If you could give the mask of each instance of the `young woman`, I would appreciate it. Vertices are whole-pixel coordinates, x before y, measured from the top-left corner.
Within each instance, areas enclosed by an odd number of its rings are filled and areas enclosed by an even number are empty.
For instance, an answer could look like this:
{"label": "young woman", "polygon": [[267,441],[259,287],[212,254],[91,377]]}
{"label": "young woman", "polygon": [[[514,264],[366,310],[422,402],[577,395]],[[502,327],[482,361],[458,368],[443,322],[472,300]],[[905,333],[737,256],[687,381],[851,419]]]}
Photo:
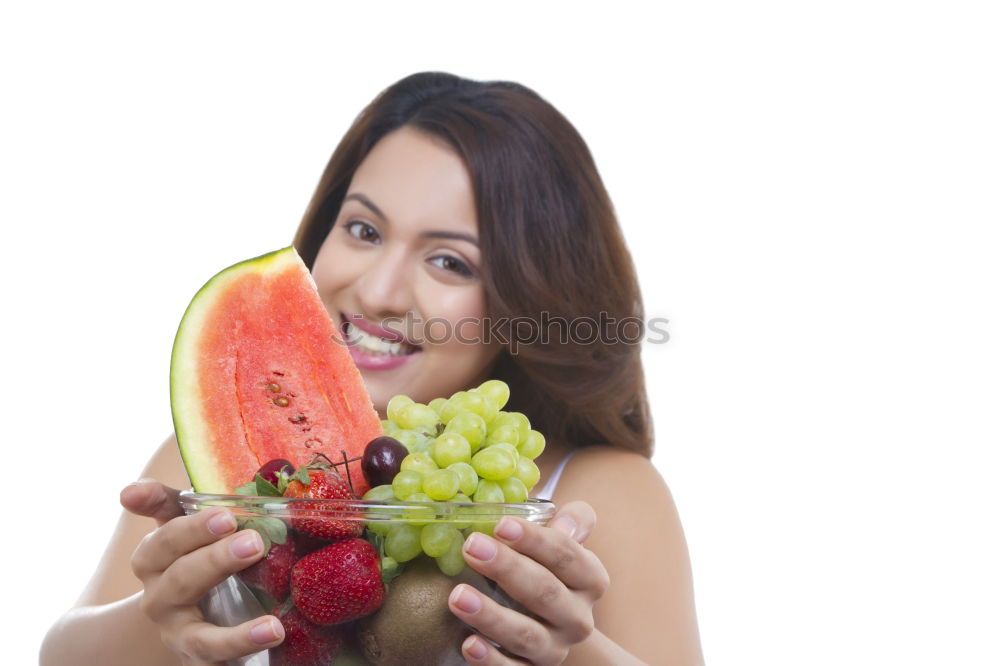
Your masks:
{"label": "young woman", "polygon": [[[468,565],[496,581],[527,609],[527,615],[504,608],[467,586],[458,585],[449,600],[452,612],[478,631],[463,643],[463,655],[471,664],[699,664],[701,659],[686,545],[669,491],[651,464],[652,435],[637,343],[613,323],[643,316],[636,276],[605,190],[583,140],[563,116],[534,92],[511,82],[480,83],[437,72],[409,76],[383,92],[355,121],[328,164],[295,239],[331,316],[341,322],[376,408],[383,414],[390,396],[401,392],[423,402],[499,377],[511,386],[510,410],[523,411],[548,442],[538,461],[543,487],[560,509],[547,528],[506,517],[496,529],[496,538],[473,534],[463,546]],[[175,504],[177,489],[189,485],[172,437],[155,454],[139,481],[121,492],[125,512],[100,567],[76,606],[50,631],[42,650],[42,664],[212,664],[277,645],[284,639],[279,621],[267,616],[230,629],[204,622],[196,603],[215,583],[260,559],[263,545],[253,531],[237,532],[231,515],[221,510],[184,518]]]}

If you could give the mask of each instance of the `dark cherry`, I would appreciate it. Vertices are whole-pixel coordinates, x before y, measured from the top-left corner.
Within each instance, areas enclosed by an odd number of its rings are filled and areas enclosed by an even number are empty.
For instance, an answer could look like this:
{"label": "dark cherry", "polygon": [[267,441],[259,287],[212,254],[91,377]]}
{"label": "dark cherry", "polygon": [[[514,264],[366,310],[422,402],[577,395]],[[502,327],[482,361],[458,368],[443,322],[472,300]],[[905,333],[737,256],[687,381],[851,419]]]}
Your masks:
{"label": "dark cherry", "polygon": [[272,459],[260,467],[258,473],[267,481],[275,485],[278,485],[278,472],[285,468],[286,473],[289,475],[293,474],[295,470],[291,462],[284,459]]}
{"label": "dark cherry", "polygon": [[386,436],[374,438],[366,447],[361,462],[362,471],[368,484],[373,487],[378,485],[391,484],[393,479],[400,469],[401,462],[410,452],[396,439]]}

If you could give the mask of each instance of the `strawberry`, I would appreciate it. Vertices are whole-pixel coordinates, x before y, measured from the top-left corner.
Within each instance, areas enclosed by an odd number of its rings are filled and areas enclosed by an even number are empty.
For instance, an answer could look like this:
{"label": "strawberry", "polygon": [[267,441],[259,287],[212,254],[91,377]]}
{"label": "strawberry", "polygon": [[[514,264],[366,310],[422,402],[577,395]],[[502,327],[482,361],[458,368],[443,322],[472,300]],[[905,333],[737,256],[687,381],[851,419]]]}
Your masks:
{"label": "strawberry", "polygon": [[264,590],[271,598],[278,602],[282,602],[288,597],[290,590],[290,576],[293,564],[296,560],[297,549],[293,540],[289,539],[283,544],[272,544],[265,558],[238,573],[239,577],[247,584]]}
{"label": "strawberry", "polygon": [[331,625],[349,621],[369,615],[379,608],[384,598],[384,588],[380,572],[379,557],[375,549],[368,541],[358,538],[349,538],[329,545],[301,558],[293,567],[291,577],[291,598],[307,619],[319,625]]}
{"label": "strawberry", "polygon": [[343,636],[340,628],[330,627],[320,627],[306,619],[298,608],[293,606],[284,611],[279,605],[271,613],[278,617],[285,629],[285,638],[282,644],[270,650],[268,663],[272,666],[328,666],[333,662],[343,643]]}
{"label": "strawberry", "polygon": [[294,537],[296,552],[300,557],[310,553],[329,544],[328,541],[304,534],[296,533]]}
{"label": "strawberry", "polygon": [[[363,530],[363,520],[359,519],[336,519],[329,516],[330,508],[324,506],[324,502],[295,502],[290,507],[293,528],[303,534],[330,541],[360,536]],[[290,498],[325,500],[330,499],[352,500],[356,499],[346,481],[334,470],[328,466],[321,465],[302,468],[288,483],[283,496]]]}

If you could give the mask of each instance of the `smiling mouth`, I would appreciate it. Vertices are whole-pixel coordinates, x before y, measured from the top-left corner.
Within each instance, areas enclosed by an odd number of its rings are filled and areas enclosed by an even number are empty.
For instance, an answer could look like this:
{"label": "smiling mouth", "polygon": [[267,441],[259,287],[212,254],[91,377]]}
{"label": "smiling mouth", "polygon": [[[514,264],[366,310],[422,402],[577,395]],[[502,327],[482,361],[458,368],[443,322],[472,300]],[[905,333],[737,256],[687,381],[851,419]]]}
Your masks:
{"label": "smiling mouth", "polygon": [[391,340],[364,330],[347,319],[342,315],[342,324],[341,328],[345,341],[353,348],[366,354],[376,356],[401,357],[411,355],[421,351],[420,347],[399,339]]}

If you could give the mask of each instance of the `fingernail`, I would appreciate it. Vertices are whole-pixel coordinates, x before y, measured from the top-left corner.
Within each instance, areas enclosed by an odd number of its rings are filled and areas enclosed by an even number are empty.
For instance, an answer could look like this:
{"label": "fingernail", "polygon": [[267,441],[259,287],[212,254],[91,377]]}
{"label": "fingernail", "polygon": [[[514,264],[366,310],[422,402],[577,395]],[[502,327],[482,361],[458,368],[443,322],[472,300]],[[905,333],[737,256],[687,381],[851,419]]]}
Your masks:
{"label": "fingernail", "polygon": [[481,561],[487,562],[493,559],[497,553],[497,548],[495,543],[488,537],[478,532],[473,532],[466,541],[464,547],[466,552],[475,558]]}
{"label": "fingernail", "polygon": [[232,515],[227,511],[221,511],[210,518],[207,525],[210,532],[217,536],[223,536],[235,530],[236,526],[236,522]]}
{"label": "fingernail", "polygon": [[458,585],[453,591],[450,596],[450,602],[464,612],[472,614],[478,612],[481,607],[481,599],[464,585]]}
{"label": "fingernail", "polygon": [[577,524],[571,517],[564,516],[553,521],[552,528],[565,534],[570,537],[573,537],[577,528]]}
{"label": "fingernail", "polygon": [[233,556],[240,559],[247,558],[256,554],[262,549],[263,545],[260,535],[254,530],[248,529],[233,539],[230,546],[230,550]]}
{"label": "fingernail", "polygon": [[486,657],[487,653],[487,649],[483,642],[475,636],[471,636],[464,642],[463,647],[466,653],[473,659],[480,660]]}
{"label": "fingernail", "polygon": [[253,642],[257,644],[266,644],[272,642],[280,637],[280,623],[276,618],[270,617],[251,628],[250,633],[250,637]]}
{"label": "fingernail", "polygon": [[504,517],[496,526],[494,530],[494,534],[509,541],[514,541],[520,538],[523,534],[523,528],[521,524],[512,518],[508,517]]}

